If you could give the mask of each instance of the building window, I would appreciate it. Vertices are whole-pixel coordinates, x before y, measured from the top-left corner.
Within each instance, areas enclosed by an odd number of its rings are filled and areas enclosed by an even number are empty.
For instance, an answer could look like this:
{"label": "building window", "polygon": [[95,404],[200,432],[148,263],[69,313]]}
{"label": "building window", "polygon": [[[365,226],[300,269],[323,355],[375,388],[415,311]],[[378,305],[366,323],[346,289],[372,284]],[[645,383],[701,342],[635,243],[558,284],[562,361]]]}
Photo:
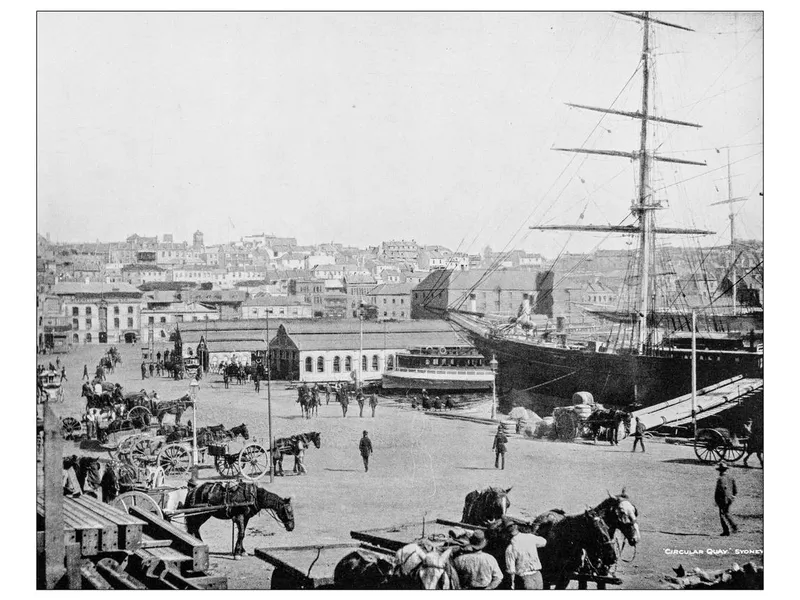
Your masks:
{"label": "building window", "polygon": [[362,371],[364,372],[368,371],[368,365],[367,356],[363,355],[365,356],[362,356]]}
{"label": "building window", "polygon": [[400,300],[400,304],[404,304],[404,300],[402,297]]}
{"label": "building window", "polygon": [[119,315],[119,306],[114,306],[114,313],[115,315]]}
{"label": "building window", "polygon": [[90,333],[86,333],[85,336],[85,342],[87,343],[91,343],[92,341],[92,334]]}
{"label": "building window", "polygon": [[154,325],[155,320],[154,316],[149,316],[148,319],[148,324],[152,325],[153,323]]}
{"label": "building window", "polygon": [[74,335],[73,333],[72,340],[74,344],[80,343],[79,342],[79,336],[76,332]]}
{"label": "building window", "polygon": [[79,316],[79,308],[77,307],[72,307],[72,315],[75,316]]}
{"label": "building window", "polygon": [[392,298],[392,304],[396,304],[396,299],[394,298]]}
{"label": "building window", "polygon": [[307,357],[305,360],[305,371],[308,372],[313,372],[313,362],[311,357]]}
{"label": "building window", "polygon": [[372,367],[373,371],[378,371],[379,369],[379,359],[377,355],[373,355],[372,358]]}
{"label": "building window", "polygon": [[324,372],[324,358],[321,356],[317,358],[317,372],[322,373]]}
{"label": "building window", "polygon": [[166,322],[166,317],[162,316],[160,319],[160,323],[165,324]]}
{"label": "building window", "polygon": [[383,314],[384,317],[387,317],[387,311],[384,311]]}
{"label": "building window", "polygon": [[162,329],[160,332],[160,334],[161,338],[165,338],[166,336],[165,331]]}
{"label": "building window", "polygon": [[383,304],[387,304],[387,300],[384,296],[383,300]]}
{"label": "building window", "polygon": [[341,365],[340,364],[340,358],[339,356],[335,356],[333,360],[333,372],[335,373],[339,373]]}
{"label": "building window", "polygon": [[387,358],[387,370],[392,370],[394,367],[394,359],[393,355],[389,355]]}
{"label": "building window", "polygon": [[401,310],[400,315],[401,318],[404,317],[404,311],[402,311]]}
{"label": "building window", "polygon": [[346,356],[345,359],[345,371],[348,372],[352,371],[352,357],[350,356]]}
{"label": "building window", "polygon": [[132,328],[133,326],[133,318],[128,318],[127,321],[127,326],[128,328]]}
{"label": "building window", "polygon": [[79,321],[76,317],[76,319],[73,319],[72,322],[73,329],[79,329]]}
{"label": "building window", "polygon": [[87,329],[91,329],[92,327],[92,319],[87,319],[86,318],[85,323]]}
{"label": "building window", "polygon": [[86,316],[91,316],[92,314],[92,309],[91,307],[87,307],[86,306],[85,311]]}
{"label": "building window", "polygon": [[128,306],[127,311],[128,314],[131,315],[134,313],[134,309],[133,306]]}
{"label": "building window", "polygon": [[114,329],[119,329],[119,325],[120,323],[119,318],[114,318],[113,323],[114,321]]}

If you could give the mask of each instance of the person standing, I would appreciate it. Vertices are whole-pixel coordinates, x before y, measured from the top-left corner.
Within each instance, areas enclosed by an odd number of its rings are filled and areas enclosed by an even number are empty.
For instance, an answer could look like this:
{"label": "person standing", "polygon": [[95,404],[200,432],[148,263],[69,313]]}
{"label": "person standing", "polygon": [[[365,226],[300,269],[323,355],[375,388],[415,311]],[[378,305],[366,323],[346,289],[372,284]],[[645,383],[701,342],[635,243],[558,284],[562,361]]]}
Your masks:
{"label": "person standing", "polygon": [[362,457],[365,469],[365,472],[368,472],[370,455],[373,453],[373,449],[371,441],[366,430],[364,430],[363,435],[359,443],[359,450]]}
{"label": "person standing", "polygon": [[508,440],[504,432],[503,426],[499,424],[493,443],[492,450],[496,452],[495,468],[501,468],[503,471],[505,467],[505,457]]}
{"label": "person standing", "polygon": [[60,369],[60,357],[57,357],[56,360],[56,368],[59,369]]}
{"label": "person standing", "polygon": [[224,372],[223,370],[223,380],[225,389],[229,389],[229,377],[226,369]]}
{"label": "person standing", "polygon": [[349,402],[349,397],[348,393],[346,389],[340,389],[340,397],[339,399],[343,413],[343,418],[345,418],[347,413]]}
{"label": "person standing", "polygon": [[639,417],[636,417],[636,422],[634,434],[634,442],[632,452],[635,452],[638,443],[641,445],[642,452],[646,452],[643,440],[643,436],[646,429],[645,425],[640,421]]}
{"label": "person standing", "polygon": [[356,400],[359,406],[359,416],[363,418],[364,400],[364,395],[360,388],[357,392],[356,396]]}
{"label": "person standing", "polygon": [[95,437],[95,420],[96,422],[95,413],[95,408],[90,408],[92,409],[88,409],[84,416],[84,423],[85,421],[87,439],[92,441]]}
{"label": "person standing", "polygon": [[731,505],[737,493],[736,481],[730,476],[726,474],[728,467],[725,463],[721,463],[716,467],[720,475],[717,478],[714,498],[719,510],[720,521],[723,529],[721,536],[729,536],[731,532],[735,533],[739,530],[729,513]]}
{"label": "person standing", "polygon": [[146,379],[147,374],[147,370],[146,365],[144,361],[142,361],[141,366],[141,372],[142,380]]}
{"label": "person standing", "polygon": [[260,378],[258,374],[255,374],[254,377],[255,392],[258,393],[260,392]]}
{"label": "person standing", "polygon": [[81,380],[82,382],[85,377],[86,381],[89,381],[88,366],[86,363],[84,366],[82,380]]}
{"label": "person standing", "polygon": [[748,462],[749,458],[755,453],[763,469],[763,425],[761,419],[753,419],[745,426],[748,434],[746,446],[746,454],[743,461],[744,467],[749,467]]}
{"label": "person standing", "polygon": [[538,554],[538,548],[546,546],[546,539],[533,534],[524,534],[520,533],[516,524],[509,519],[504,519],[504,526],[505,532],[510,541],[505,553],[506,571],[510,577],[510,587],[515,590],[518,585],[521,589],[534,590],[543,590],[543,582],[541,574],[541,565]]}
{"label": "person standing", "polygon": [[328,405],[330,401],[330,399],[332,392],[332,387],[330,383],[329,383],[327,384],[326,385],[326,405]]}
{"label": "person standing", "polygon": [[295,457],[294,472],[299,475],[308,474],[304,465],[304,458],[306,447],[307,447],[305,442],[302,438],[298,438],[296,442],[295,449]]}
{"label": "person standing", "polygon": [[375,416],[375,411],[378,403],[378,399],[376,394],[374,392],[373,394],[371,394],[369,403],[371,410],[373,419]]}
{"label": "person standing", "polygon": [[152,362],[150,363],[149,364],[149,370],[150,378],[153,378],[155,370],[155,366]]}
{"label": "person standing", "polygon": [[452,562],[459,577],[459,581],[462,589],[495,589],[502,583],[503,575],[496,559],[491,555],[483,551],[487,543],[484,532],[476,529],[471,535],[465,534],[461,537],[457,537],[453,540],[461,546]]}

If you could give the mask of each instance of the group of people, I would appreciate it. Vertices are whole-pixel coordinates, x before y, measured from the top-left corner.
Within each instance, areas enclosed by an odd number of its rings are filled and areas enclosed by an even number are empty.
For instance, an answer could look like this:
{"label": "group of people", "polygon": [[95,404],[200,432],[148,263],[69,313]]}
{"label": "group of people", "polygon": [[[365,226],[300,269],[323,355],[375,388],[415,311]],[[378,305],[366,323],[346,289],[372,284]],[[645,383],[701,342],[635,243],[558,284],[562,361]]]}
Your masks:
{"label": "group of people", "polygon": [[322,386],[315,383],[311,386],[304,382],[298,389],[298,403],[303,399],[311,400],[315,406],[321,406],[321,394],[324,389],[326,405],[330,403],[331,396],[335,397],[336,401],[340,403],[344,417],[346,417],[349,404],[353,395],[359,407],[359,417],[363,417],[364,406],[368,403],[371,410],[371,417],[375,417],[376,410],[378,403],[378,397],[376,393],[371,393],[368,398],[361,387],[358,387],[354,390],[344,382],[339,382],[335,384],[327,383]]}
{"label": "group of people", "polygon": [[[450,534],[451,542],[457,546],[452,556],[452,564],[459,578],[460,586],[464,589],[497,589],[503,581],[504,575],[495,557],[484,551],[487,541],[484,531],[479,529],[467,534],[456,535],[452,530]],[[502,532],[508,542],[504,554],[506,571],[511,589],[522,589],[539,590],[543,589],[543,583],[538,549],[546,545],[546,539],[533,534],[521,533],[513,520],[504,517],[502,525]]]}

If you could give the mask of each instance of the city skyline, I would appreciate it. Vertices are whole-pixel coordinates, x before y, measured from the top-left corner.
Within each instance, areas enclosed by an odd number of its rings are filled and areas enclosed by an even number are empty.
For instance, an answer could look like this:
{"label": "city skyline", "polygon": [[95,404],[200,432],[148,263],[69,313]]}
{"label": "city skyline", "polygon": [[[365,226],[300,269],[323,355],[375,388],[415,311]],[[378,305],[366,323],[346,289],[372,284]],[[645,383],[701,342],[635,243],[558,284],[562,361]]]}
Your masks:
{"label": "city skyline", "polygon": [[[636,146],[636,129],[621,116],[604,119],[567,107],[564,101],[635,110],[640,91],[624,82],[635,73],[640,27],[632,19],[608,13],[414,13],[341,14],[321,13],[41,13],[39,18],[38,120],[38,230],[60,241],[121,240],[134,231],[152,232],[155,218],[180,240],[201,228],[209,245],[264,231],[295,236],[304,243],[336,242],[363,247],[388,239],[413,239],[467,252],[518,246],[545,254],[558,254],[568,238],[576,251],[589,251],[600,243],[623,248],[626,240],[605,240],[605,236],[527,233],[526,223],[614,223],[626,217],[635,167],[615,158],[585,160],[549,150],[553,146],[578,147],[594,129],[589,147],[628,149]],[[657,73],[662,79],[655,109],[666,116],[704,124],[701,130],[686,132],[664,127],[654,133],[661,150],[707,161],[708,167],[671,168],[661,176],[671,224],[694,225],[718,232],[701,245],[718,245],[728,238],[726,209],[706,206],[727,196],[725,146],[731,146],[734,195],[751,198],[739,206],[739,237],[762,239],[761,113],[762,16],[744,13],[663,14],[664,18],[696,28],[696,33],[657,31]]]}

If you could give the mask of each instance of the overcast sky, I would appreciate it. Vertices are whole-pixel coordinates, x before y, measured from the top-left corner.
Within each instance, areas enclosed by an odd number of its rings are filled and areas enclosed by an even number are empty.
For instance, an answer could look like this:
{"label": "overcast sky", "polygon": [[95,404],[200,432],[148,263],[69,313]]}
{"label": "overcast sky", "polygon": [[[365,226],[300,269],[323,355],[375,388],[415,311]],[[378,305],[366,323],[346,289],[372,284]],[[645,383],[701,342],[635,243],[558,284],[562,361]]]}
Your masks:
{"label": "overcast sky", "polygon": [[[38,22],[38,231],[60,241],[116,241],[134,233],[190,240],[193,230],[203,230],[207,244],[261,232],[297,237],[301,245],[333,240],[363,246],[398,237],[474,252],[490,244],[496,251],[509,244],[552,255],[567,245],[574,252],[625,244],[599,235],[527,232],[527,223],[618,223],[624,220],[635,191],[636,163],[620,158],[598,158],[551,151],[554,146],[636,150],[639,124],[627,118],[568,108],[564,101],[632,111],[640,109],[641,26],[636,20],[608,13],[39,13]],[[762,238],[762,15],[726,13],[660,14],[656,17],[696,29],[693,33],[658,26],[655,31],[655,113],[704,125],[701,130],[659,124],[651,140],[662,154],[707,162],[707,168],[661,163],[653,181],[667,209],[658,213],[666,224],[708,228],[719,232],[703,243],[728,242],[727,207],[707,206],[727,196],[725,146],[731,146],[733,193],[750,199],[736,206],[738,237]]]}

